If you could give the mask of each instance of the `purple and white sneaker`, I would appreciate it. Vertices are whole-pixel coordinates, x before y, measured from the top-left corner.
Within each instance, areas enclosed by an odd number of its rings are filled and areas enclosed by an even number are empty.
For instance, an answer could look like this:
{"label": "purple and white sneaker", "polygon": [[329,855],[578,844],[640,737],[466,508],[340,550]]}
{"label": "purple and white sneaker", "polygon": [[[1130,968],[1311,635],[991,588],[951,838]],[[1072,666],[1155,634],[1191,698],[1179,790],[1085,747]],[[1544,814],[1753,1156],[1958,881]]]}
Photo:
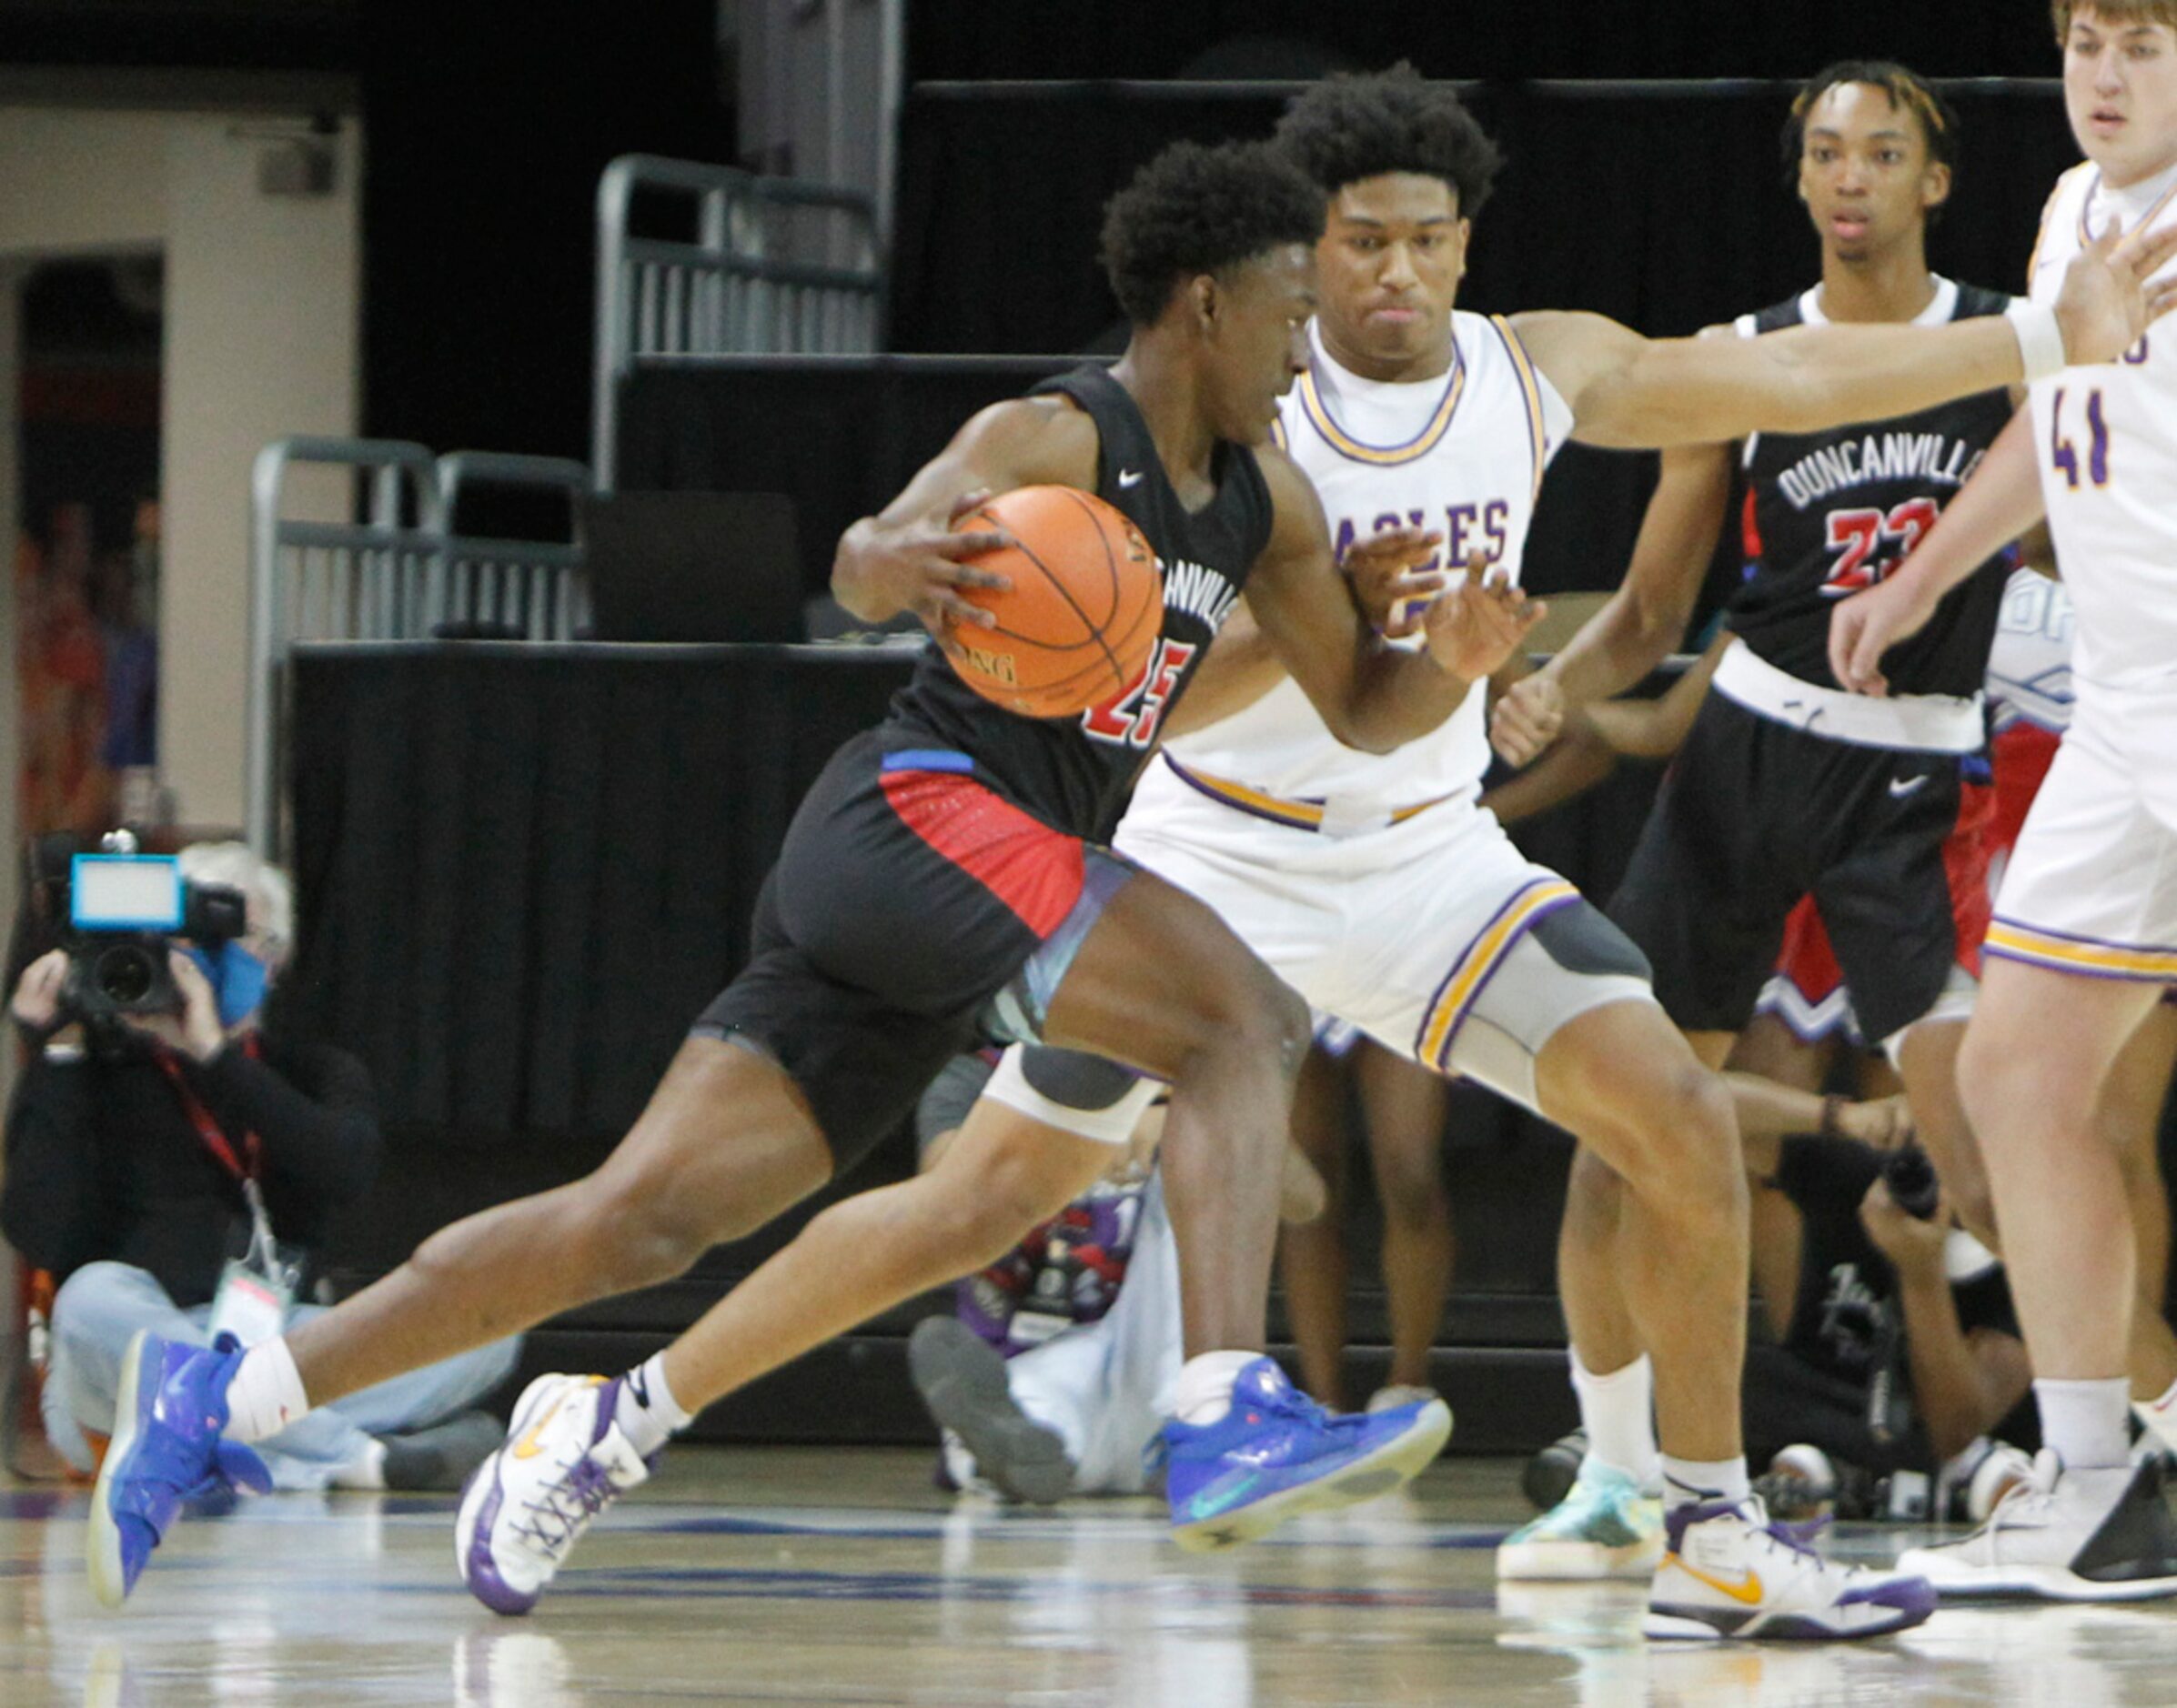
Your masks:
{"label": "purple and white sneaker", "polygon": [[479,1465],[464,1489],[456,1527],[457,1565],[469,1592],[497,1613],[520,1615],[533,1607],[572,1547],[600,1512],[650,1475],[650,1466],[615,1423],[615,1407],[622,1380],[591,1375],[546,1374],[529,1384],[513,1412],[506,1442]]}
{"label": "purple and white sneaker", "polygon": [[1815,1551],[1800,1530],[1770,1522],[1759,1496],[1738,1502],[1686,1505],[1666,1514],[1667,1550],[1653,1579],[1643,1630],[1649,1638],[1824,1641],[1879,1636],[1918,1625],[1934,1612],[1937,1595],[1925,1577],[1835,1564]]}

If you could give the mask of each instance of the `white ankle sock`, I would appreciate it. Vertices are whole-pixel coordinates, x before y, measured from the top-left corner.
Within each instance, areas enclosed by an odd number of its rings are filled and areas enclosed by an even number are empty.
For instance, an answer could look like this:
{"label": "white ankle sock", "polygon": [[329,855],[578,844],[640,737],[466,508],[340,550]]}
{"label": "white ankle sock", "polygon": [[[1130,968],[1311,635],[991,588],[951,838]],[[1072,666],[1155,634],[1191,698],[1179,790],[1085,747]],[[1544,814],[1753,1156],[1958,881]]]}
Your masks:
{"label": "white ankle sock", "polygon": [[227,1438],[246,1444],[267,1439],[299,1419],[311,1410],[297,1365],[283,1338],[274,1337],[247,1350],[226,1391],[230,1420],[225,1432]]}
{"label": "white ankle sock", "polygon": [[385,1472],[388,1452],[384,1441],[372,1437],[358,1460],[337,1469],[331,1475],[330,1487],[352,1491],[380,1492],[388,1488]]}
{"label": "white ankle sock", "polygon": [[1570,1353],[1571,1378],[1587,1438],[1589,1459],[1625,1473],[1646,1489],[1657,1486],[1660,1473],[1652,1415],[1652,1366],[1646,1353],[1609,1374],[1598,1375],[1584,1366],[1576,1350]]}
{"label": "white ankle sock", "polygon": [[2067,1467],[2080,1471],[2122,1467],[2129,1462],[2129,1434],[2126,1425],[2130,1385],[2124,1377],[2097,1380],[2035,1380],[2033,1387],[2041,1422],[2044,1444],[2054,1449]]}
{"label": "white ankle sock", "polygon": [[1750,1485],[1744,1456],[1719,1462],[1692,1462],[1664,1455],[1661,1459],[1665,1504],[1668,1510],[1689,1504],[1712,1502],[1740,1502],[1750,1495]]}
{"label": "white ankle sock", "polygon": [[662,1352],[628,1372],[620,1386],[615,1406],[615,1422],[640,1455],[646,1458],[662,1447],[671,1435],[686,1426],[692,1419],[674,1396],[664,1371]]}
{"label": "white ankle sock", "polygon": [[1263,1354],[1245,1351],[1211,1352],[1198,1355],[1185,1362],[1178,1377],[1174,1398],[1174,1412],[1180,1422],[1198,1426],[1215,1423],[1230,1410],[1232,1390],[1238,1372]]}
{"label": "white ankle sock", "polygon": [[2132,1411],[2158,1444],[2167,1451],[2177,1452],[2177,1383],[2155,1400],[2132,1402]]}

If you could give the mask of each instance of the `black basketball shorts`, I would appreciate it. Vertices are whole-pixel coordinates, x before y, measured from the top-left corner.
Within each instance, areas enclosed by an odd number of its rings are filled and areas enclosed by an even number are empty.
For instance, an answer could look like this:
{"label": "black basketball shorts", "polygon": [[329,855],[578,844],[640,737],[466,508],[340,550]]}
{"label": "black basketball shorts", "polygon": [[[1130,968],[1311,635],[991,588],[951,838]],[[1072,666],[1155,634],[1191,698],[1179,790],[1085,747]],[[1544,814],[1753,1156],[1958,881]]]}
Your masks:
{"label": "black basketball shorts", "polygon": [[798,809],[758,901],[749,965],[696,1020],[692,1035],[745,1040],[779,1061],[810,1101],[842,1174],[910,1114],[923,1090],[952,1057],[984,1038],[1033,1038],[1073,954],[1108,900],[1136,871],[1118,856],[1050,827],[978,781],[971,756],[952,749],[907,749],[900,733],[877,730],[852,738],[834,755]]}
{"label": "black basketball shorts", "polygon": [[1787,917],[1803,895],[1813,897],[1868,1040],[1883,1040],[1934,1009],[1957,965],[1975,969],[1987,911],[1984,790],[1967,789],[1965,773],[1975,755],[1860,746],[1804,733],[1711,692],[1665,779],[1608,914],[1650,959],[1656,993],[1675,1023],[1688,1030],[1738,1031],[1775,966]]}

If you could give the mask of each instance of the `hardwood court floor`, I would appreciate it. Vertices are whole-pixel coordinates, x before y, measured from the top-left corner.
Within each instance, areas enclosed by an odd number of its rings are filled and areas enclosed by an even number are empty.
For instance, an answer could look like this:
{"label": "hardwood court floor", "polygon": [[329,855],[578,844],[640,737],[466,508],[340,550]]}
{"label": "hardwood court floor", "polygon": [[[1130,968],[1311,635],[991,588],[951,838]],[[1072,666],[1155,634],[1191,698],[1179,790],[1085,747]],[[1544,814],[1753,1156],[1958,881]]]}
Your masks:
{"label": "hardwood court floor", "polygon": [[[253,1501],[227,1519],[183,1524],[121,1615],[97,1611],[81,1578],[84,1496],[0,1490],[0,1702],[8,1704],[459,1704],[460,1708],[547,1708],[631,1703],[899,1704],[903,1708],[1262,1708],[1265,1704],[1545,1703],[1869,1703],[2083,1708],[2177,1702],[2177,1607],[1944,1611],[1917,1633],[1855,1647],[1649,1646],[1638,1636],[1638,1586],[1537,1588],[1499,1597],[1489,1550],[1524,1511],[1508,1462],[1446,1461],[1408,1497],[1291,1526],[1269,1542],[1204,1561],[1178,1553],[1147,1502],[1083,1502],[1035,1516],[937,1495],[917,1451],[678,1449],[662,1476],[601,1522],[535,1615],[501,1620],[469,1600],[451,1572],[450,1500],[348,1495]],[[1900,1534],[1856,1530],[1839,1551],[1880,1556]]]}

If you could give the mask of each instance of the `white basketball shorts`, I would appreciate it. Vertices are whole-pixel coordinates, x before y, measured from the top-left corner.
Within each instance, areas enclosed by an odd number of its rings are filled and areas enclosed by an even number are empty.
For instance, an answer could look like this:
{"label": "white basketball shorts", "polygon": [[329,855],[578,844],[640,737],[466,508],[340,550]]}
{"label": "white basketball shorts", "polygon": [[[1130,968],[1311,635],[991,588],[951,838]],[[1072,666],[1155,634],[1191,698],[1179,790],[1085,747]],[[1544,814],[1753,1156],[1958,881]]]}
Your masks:
{"label": "white basketball shorts", "polygon": [[1467,1076],[1534,1110],[1536,1055],[1565,1023],[1591,1009],[1619,1000],[1653,1001],[1642,956],[1566,879],[1522,856],[1493,818],[1462,799],[1447,801],[1397,822],[1346,837],[1267,820],[1190,789],[1162,763],[1149,766],[1114,843],[1119,852],[1208,904],[1263,960],[1319,1010],[1353,1022],[1388,1048],[1446,1074]]}
{"label": "white basketball shorts", "polygon": [[2085,976],[2177,984],[2177,717],[2144,720],[2082,690],[2076,715],[2029,815],[2000,888],[1984,951],[1990,955]]}

